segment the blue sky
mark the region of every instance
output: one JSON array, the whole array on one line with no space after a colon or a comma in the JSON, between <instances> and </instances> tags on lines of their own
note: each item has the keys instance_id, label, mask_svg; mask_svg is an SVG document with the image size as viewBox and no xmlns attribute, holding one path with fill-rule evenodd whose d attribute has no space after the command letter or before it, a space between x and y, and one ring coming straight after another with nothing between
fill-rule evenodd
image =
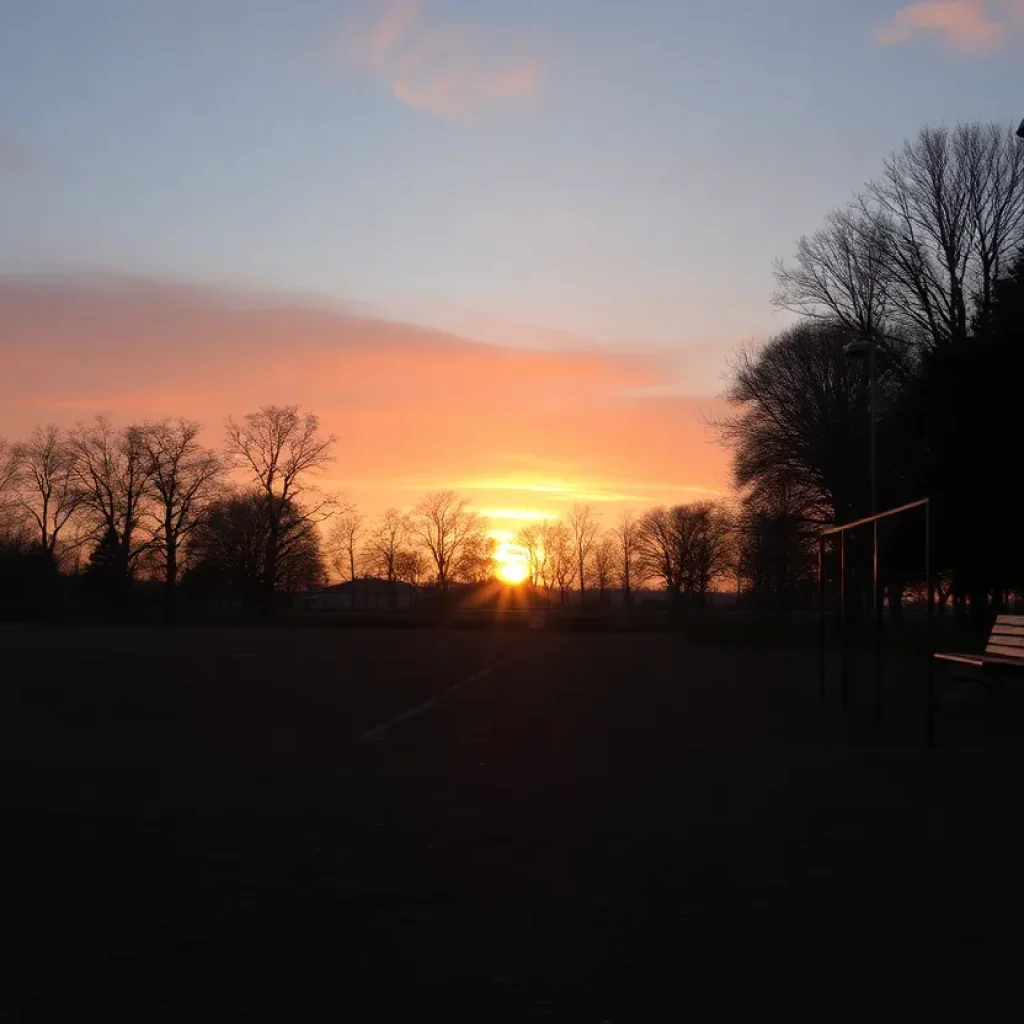
<instances>
[{"instance_id":1,"label":"blue sky","mask_svg":"<svg viewBox=\"0 0 1024 1024\"><path fill-rule=\"evenodd\" d=\"M1014 0L946 0L910 5L891 0L423 0L423 4L324 0L4 0L0 31L0 271L103 270L313 294L381 313L525 344L546 344L552 330L602 342L673 346L693 353L688 388L714 392L724 354L746 339L764 336L784 323L770 307L771 263L880 167L886 153L924 124L980 118L1012 122L1024 114L1024 5Z\"/></svg>"}]
</instances>

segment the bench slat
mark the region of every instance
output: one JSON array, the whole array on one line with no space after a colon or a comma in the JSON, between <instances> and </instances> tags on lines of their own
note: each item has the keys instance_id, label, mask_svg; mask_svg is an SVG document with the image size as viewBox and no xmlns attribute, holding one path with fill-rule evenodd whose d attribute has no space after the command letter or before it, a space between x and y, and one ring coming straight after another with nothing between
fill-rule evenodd
<instances>
[{"instance_id":1,"label":"bench slat","mask_svg":"<svg viewBox=\"0 0 1024 1024\"><path fill-rule=\"evenodd\" d=\"M993 632L989 638L989 644L997 644L1005 646L1024 648L1024 636L1020 636L1004 634Z\"/></svg>"},{"instance_id":2,"label":"bench slat","mask_svg":"<svg viewBox=\"0 0 1024 1024\"><path fill-rule=\"evenodd\" d=\"M1005 637L1019 639L1024 639L1024 629L1017 630L1005 627L998 627L992 630L991 638L1000 637Z\"/></svg>"},{"instance_id":3,"label":"bench slat","mask_svg":"<svg viewBox=\"0 0 1024 1024\"><path fill-rule=\"evenodd\" d=\"M1012 615L1001 615L997 617L996 625L1003 625L1001 624L1016 626L1020 626L1024 627L1024 616Z\"/></svg>"},{"instance_id":4,"label":"bench slat","mask_svg":"<svg viewBox=\"0 0 1024 1024\"><path fill-rule=\"evenodd\" d=\"M986 649L986 655L994 655L1006 659L1020 661L1024 666L1024 649L1003 646L996 644L990 644Z\"/></svg>"}]
</instances>

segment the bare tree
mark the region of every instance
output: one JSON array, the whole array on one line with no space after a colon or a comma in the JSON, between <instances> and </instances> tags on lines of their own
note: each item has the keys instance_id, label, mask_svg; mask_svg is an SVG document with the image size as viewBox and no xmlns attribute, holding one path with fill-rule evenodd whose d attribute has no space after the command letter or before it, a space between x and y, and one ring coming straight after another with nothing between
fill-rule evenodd
<instances>
[{"instance_id":1,"label":"bare tree","mask_svg":"<svg viewBox=\"0 0 1024 1024\"><path fill-rule=\"evenodd\" d=\"M28 441L15 447L14 455L18 472L17 481L20 504L36 527L41 547L51 555L55 554L61 534L79 506L80 498L76 483L76 451L74 446L58 427L52 424L44 427L36 427Z\"/></svg>"},{"instance_id":2,"label":"bare tree","mask_svg":"<svg viewBox=\"0 0 1024 1024\"><path fill-rule=\"evenodd\" d=\"M569 524L572 531L575 553L581 605L585 604L586 590L586 568L599 531L599 526L595 512L590 505L574 504L569 517Z\"/></svg>"},{"instance_id":3,"label":"bare tree","mask_svg":"<svg viewBox=\"0 0 1024 1024\"><path fill-rule=\"evenodd\" d=\"M561 521L551 521L543 525L543 543L546 554L545 565L545 584L550 594L553 585L558 587L560 595L560 604L565 605L568 592L571 588L576 576L576 552L572 530L569 525Z\"/></svg>"},{"instance_id":4,"label":"bare tree","mask_svg":"<svg viewBox=\"0 0 1024 1024\"><path fill-rule=\"evenodd\" d=\"M329 541L333 566L343 580L351 581L357 579L362 561L362 553L361 542L365 533L365 518L354 505L347 505L341 513L335 516L332 522Z\"/></svg>"},{"instance_id":5,"label":"bare tree","mask_svg":"<svg viewBox=\"0 0 1024 1024\"><path fill-rule=\"evenodd\" d=\"M497 543L494 538L480 532L469 539L463 547L452 577L463 583L486 583L494 579L497 570L496 557Z\"/></svg>"},{"instance_id":6,"label":"bare tree","mask_svg":"<svg viewBox=\"0 0 1024 1024\"><path fill-rule=\"evenodd\" d=\"M406 548L398 551L395 561L395 573L396 579L412 586L419 586L428 570L428 563L422 552L413 548Z\"/></svg>"},{"instance_id":7,"label":"bare tree","mask_svg":"<svg viewBox=\"0 0 1024 1024\"><path fill-rule=\"evenodd\" d=\"M678 555L678 543L674 519L671 510L665 507L656 507L645 512L639 521L637 535L637 562L644 577L660 580L674 602L678 602L683 586L682 572Z\"/></svg>"},{"instance_id":8,"label":"bare tree","mask_svg":"<svg viewBox=\"0 0 1024 1024\"><path fill-rule=\"evenodd\" d=\"M240 423L229 417L226 426L226 448L236 465L248 471L253 482L263 495L267 505L268 523L264 564L264 598L268 611L272 606L279 554L286 541L285 525L289 533L302 532L308 526L327 519L333 510L334 499L313 490L308 478L323 472L333 459L335 435L322 435L318 417L311 413L300 414L298 405L285 406L264 406L254 413L247 414ZM289 507L294 511L288 518L284 513Z\"/></svg>"},{"instance_id":9,"label":"bare tree","mask_svg":"<svg viewBox=\"0 0 1024 1024\"><path fill-rule=\"evenodd\" d=\"M634 588L642 581L642 575L639 570L638 562L640 535L640 523L632 511L626 509L621 515L614 530L614 534L617 550L616 564L618 572L618 582L623 594L623 601L627 608L632 606Z\"/></svg>"},{"instance_id":10,"label":"bare tree","mask_svg":"<svg viewBox=\"0 0 1024 1024\"><path fill-rule=\"evenodd\" d=\"M967 341L972 316L985 323L990 319L994 286L1003 266L1020 245L1024 223L1024 152L1009 132L999 126L971 124L950 128L927 128L886 161L882 177L868 186L868 194L885 229L887 269L894 286L893 312L932 348Z\"/></svg>"},{"instance_id":11,"label":"bare tree","mask_svg":"<svg viewBox=\"0 0 1024 1024\"><path fill-rule=\"evenodd\" d=\"M107 544L113 570L122 581L131 576L133 564L147 548L149 543L139 543L140 528L153 497L150 459L145 445L143 428L132 425L117 431L106 416L98 416L91 425L79 424L69 436L74 453L74 476L79 504L88 518L94 540Z\"/></svg>"},{"instance_id":12,"label":"bare tree","mask_svg":"<svg viewBox=\"0 0 1024 1024\"><path fill-rule=\"evenodd\" d=\"M839 323L855 334L877 336L887 325L888 299L888 277L885 260L885 233L874 212L867 208L863 200L858 198L847 210L830 212L825 227L798 241L795 265L787 267L781 260L775 263L776 291L772 299L776 306L811 318Z\"/></svg>"},{"instance_id":13,"label":"bare tree","mask_svg":"<svg viewBox=\"0 0 1024 1024\"><path fill-rule=\"evenodd\" d=\"M732 518L724 507L714 502L699 502L694 504L676 506L671 512L677 547L680 579L684 593L701 603L713 585L731 573L734 567L735 537Z\"/></svg>"},{"instance_id":14,"label":"bare tree","mask_svg":"<svg viewBox=\"0 0 1024 1024\"><path fill-rule=\"evenodd\" d=\"M7 536L15 527L15 512L19 503L17 499L17 488L19 472L19 458L17 448L0 436L0 534Z\"/></svg>"},{"instance_id":15,"label":"bare tree","mask_svg":"<svg viewBox=\"0 0 1024 1024\"><path fill-rule=\"evenodd\" d=\"M415 563L408 561L412 553L409 545L411 538L411 524L409 518L395 507L385 511L370 531L365 544L363 555L366 568L372 575L394 582L403 577L403 567L407 569Z\"/></svg>"},{"instance_id":16,"label":"bare tree","mask_svg":"<svg viewBox=\"0 0 1024 1024\"><path fill-rule=\"evenodd\" d=\"M907 318L913 330L938 345L966 339L969 320L966 282L970 253L967 185L962 167L956 163L949 130L925 128L914 142L888 157L881 178L869 185L868 193L879 213L879 221L885 228L887 268L899 297L893 308Z\"/></svg>"},{"instance_id":17,"label":"bare tree","mask_svg":"<svg viewBox=\"0 0 1024 1024\"><path fill-rule=\"evenodd\" d=\"M539 586L545 577L546 563L546 554L543 542L543 525L532 523L520 529L516 537L516 544L523 548L526 553L528 577L531 586L535 587Z\"/></svg>"},{"instance_id":18,"label":"bare tree","mask_svg":"<svg viewBox=\"0 0 1024 1024\"><path fill-rule=\"evenodd\" d=\"M471 508L468 499L459 498L453 491L440 491L425 496L417 506L412 515L413 529L431 559L436 570L436 581L441 590L447 590L466 547L476 542L486 533L486 524Z\"/></svg>"},{"instance_id":19,"label":"bare tree","mask_svg":"<svg viewBox=\"0 0 1024 1024\"><path fill-rule=\"evenodd\" d=\"M775 491L785 486L791 500L805 508L809 519L822 524L834 521L836 516L847 521L863 510L868 490L861 462L850 459L851 451L867 451L868 399L862 376L843 356L843 345L851 337L845 330L811 322L783 331L760 350L742 352L733 368L733 377L725 396L737 411L717 421L722 439L732 447L734 480L740 489ZM879 369L879 389L883 419L898 392L898 382L884 363Z\"/></svg>"},{"instance_id":20,"label":"bare tree","mask_svg":"<svg viewBox=\"0 0 1024 1024\"><path fill-rule=\"evenodd\" d=\"M599 538L594 548L593 560L594 576L597 584L599 597L599 604L604 605L606 598L606 594L612 585L618 556L618 545L616 539L613 535L607 534Z\"/></svg>"},{"instance_id":21,"label":"bare tree","mask_svg":"<svg viewBox=\"0 0 1024 1024\"><path fill-rule=\"evenodd\" d=\"M141 440L148 457L148 471L154 494L152 508L154 548L160 553L169 609L173 605L179 571L179 558L182 546L198 526L211 503L216 499L223 470L222 460L216 453L199 442L201 424L182 418L175 420L167 419L147 425L142 430Z\"/></svg>"},{"instance_id":22,"label":"bare tree","mask_svg":"<svg viewBox=\"0 0 1024 1024\"><path fill-rule=\"evenodd\" d=\"M990 327L998 282L1004 277L1024 240L1024 154L1018 140L996 123L960 125L953 138L957 162L964 168L967 192L967 213L972 235L972 260L975 265L971 286L975 306L976 322L985 333Z\"/></svg>"},{"instance_id":23,"label":"bare tree","mask_svg":"<svg viewBox=\"0 0 1024 1024\"><path fill-rule=\"evenodd\" d=\"M997 124L965 124L954 128L927 128L887 159L882 173L846 210L830 213L824 228L799 242L794 266L777 263L775 304L801 314L838 323L851 332L880 340L909 337L932 349L967 341L972 321L983 328L990 322L996 283L1024 240L1024 151L1010 131Z\"/></svg>"}]
</instances>

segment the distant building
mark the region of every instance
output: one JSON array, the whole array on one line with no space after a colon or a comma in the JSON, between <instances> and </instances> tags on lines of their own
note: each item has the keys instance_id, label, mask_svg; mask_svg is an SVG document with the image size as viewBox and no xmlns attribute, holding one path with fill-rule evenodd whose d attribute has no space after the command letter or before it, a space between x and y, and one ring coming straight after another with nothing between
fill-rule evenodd
<instances>
[{"instance_id":1,"label":"distant building","mask_svg":"<svg viewBox=\"0 0 1024 1024\"><path fill-rule=\"evenodd\" d=\"M383 612L406 611L412 607L415 588L404 582L367 578L350 581L297 597L297 609L305 611L360 611Z\"/></svg>"}]
</instances>

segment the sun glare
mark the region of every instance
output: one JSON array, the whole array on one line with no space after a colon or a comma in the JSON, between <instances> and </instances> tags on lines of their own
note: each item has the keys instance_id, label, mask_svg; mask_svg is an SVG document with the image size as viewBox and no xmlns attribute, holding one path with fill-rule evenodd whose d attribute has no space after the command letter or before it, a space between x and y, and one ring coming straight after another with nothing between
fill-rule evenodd
<instances>
[{"instance_id":1,"label":"sun glare","mask_svg":"<svg viewBox=\"0 0 1024 1024\"><path fill-rule=\"evenodd\" d=\"M515 545L502 543L496 553L497 575L502 582L512 585L519 585L526 581L529 575L529 566L525 550Z\"/></svg>"}]
</instances>

